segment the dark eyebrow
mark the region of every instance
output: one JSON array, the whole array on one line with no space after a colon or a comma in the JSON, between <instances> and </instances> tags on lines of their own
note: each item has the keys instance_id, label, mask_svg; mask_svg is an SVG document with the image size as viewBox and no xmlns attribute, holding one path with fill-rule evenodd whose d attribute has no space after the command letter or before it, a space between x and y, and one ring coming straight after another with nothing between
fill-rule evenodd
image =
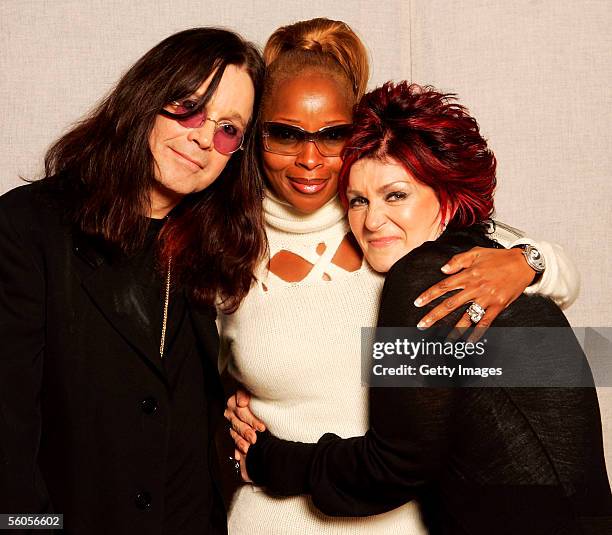
<instances>
[{"instance_id":1,"label":"dark eyebrow","mask_svg":"<svg viewBox=\"0 0 612 535\"><path fill-rule=\"evenodd\" d=\"M271 122L277 122L282 121L288 123L301 123L301 121L297 119L285 117L279 117L273 121L268 121ZM288 126L291 126L291 124L288 124Z\"/></svg>"},{"instance_id":2,"label":"dark eyebrow","mask_svg":"<svg viewBox=\"0 0 612 535\"><path fill-rule=\"evenodd\" d=\"M223 118L233 120L237 122L241 125L243 129L247 127L247 121L245 121L243 117L237 112L236 111L232 111L225 115L224 114Z\"/></svg>"},{"instance_id":3,"label":"dark eyebrow","mask_svg":"<svg viewBox=\"0 0 612 535\"><path fill-rule=\"evenodd\" d=\"M397 180L387 184L377 189L375 193L384 193L388 191L393 190L397 184L405 184L409 185L411 183L406 180ZM358 196L363 196L363 193L357 190L348 189L346 193Z\"/></svg>"},{"instance_id":4,"label":"dark eyebrow","mask_svg":"<svg viewBox=\"0 0 612 535\"><path fill-rule=\"evenodd\" d=\"M398 184L409 184L409 181L405 180L397 180L395 181L387 184L383 186L377 190L377 193L383 193L393 189Z\"/></svg>"},{"instance_id":5,"label":"dark eyebrow","mask_svg":"<svg viewBox=\"0 0 612 535\"><path fill-rule=\"evenodd\" d=\"M269 124L286 127L290 129L294 129L307 134L315 134L319 132L331 130L338 127L350 127L353 125L350 123L346 123L330 124L324 123L326 125L315 131L309 131L298 125L290 124L284 122L272 121L265 121L264 124ZM278 120L284 120L283 118Z\"/></svg>"},{"instance_id":6,"label":"dark eyebrow","mask_svg":"<svg viewBox=\"0 0 612 535\"><path fill-rule=\"evenodd\" d=\"M243 129L243 130L247 128L248 122L244 120L240 113L232 109L231 111L223 115L220 120L226 119L227 120L232 120L238 122ZM182 101L190 99L200 100L204 93L203 92L200 94L196 93L192 93L192 94L182 99L177 100L176 102ZM198 108L201 107L199 103Z\"/></svg>"},{"instance_id":7,"label":"dark eyebrow","mask_svg":"<svg viewBox=\"0 0 612 535\"><path fill-rule=\"evenodd\" d=\"M300 126L299 126L302 121L294 118L284 117L278 117L278 118L265 122L270 122L274 123L283 122L279 124L285 124L288 126L295 126L304 129ZM352 123L343 119L334 119L329 121L324 121L325 126L321 128L324 128L330 126L343 125L352 125Z\"/></svg>"}]
</instances>

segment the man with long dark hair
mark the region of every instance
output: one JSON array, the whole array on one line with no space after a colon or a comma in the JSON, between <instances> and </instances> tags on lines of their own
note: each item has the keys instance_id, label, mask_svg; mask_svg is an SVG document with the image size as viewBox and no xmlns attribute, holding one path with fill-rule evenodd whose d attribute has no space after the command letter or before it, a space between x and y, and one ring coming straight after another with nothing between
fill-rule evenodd
<instances>
[{"instance_id":1,"label":"man with long dark hair","mask_svg":"<svg viewBox=\"0 0 612 535\"><path fill-rule=\"evenodd\" d=\"M226 533L225 513L219 493L216 454L211 439L224 405L217 369L218 336L214 322L216 302L233 311L253 283L253 272L266 247L261 224L261 182L256 163L252 133L264 69L257 49L230 31L199 27L175 34L157 45L133 65L96 109L53 145L45 157L45 179L13 190L0 198L0 336L3 348L0 357L0 513L63 513L65 533L98 534Z\"/></svg>"}]
</instances>

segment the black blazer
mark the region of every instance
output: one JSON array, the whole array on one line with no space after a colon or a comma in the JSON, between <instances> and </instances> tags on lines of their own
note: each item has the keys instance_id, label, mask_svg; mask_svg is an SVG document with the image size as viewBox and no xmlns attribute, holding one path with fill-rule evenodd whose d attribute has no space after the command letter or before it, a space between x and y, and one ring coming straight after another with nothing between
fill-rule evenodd
<instances>
[{"instance_id":1,"label":"black blazer","mask_svg":"<svg viewBox=\"0 0 612 535\"><path fill-rule=\"evenodd\" d=\"M169 425L168 419L169 389L159 356L159 345L146 331L138 293L132 291L133 282L125 271L109 262L95 243L77 233L66 221L65 191L61 180L50 179L17 188L0 197L0 463L0 513L53 512L64 513L65 533L92 534L161 534L163 513L161 502L165 481L165 461L168 449ZM210 440L223 414L224 398L217 370L218 339L214 308L187 307L198 342L196 350L204 364L207 408L193 408L209 431ZM214 487L212 525L202 527L202 533L226 533L226 519L218 487ZM209 440L209 467L216 486L219 481L215 445ZM171 425L182 425L180 418Z\"/></svg>"},{"instance_id":2,"label":"black blazer","mask_svg":"<svg viewBox=\"0 0 612 535\"><path fill-rule=\"evenodd\" d=\"M315 445L287 442L263 433L247 455L248 470L254 481L281 495L311 493L314 504L326 514L336 516L364 516L385 512L413 499L419 499L426 525L432 534L545 534L612 533L612 501L604 462L599 408L594 388L418 388L370 387L370 429L364 437L344 439L328 433ZM494 244L476 232L446 232L438 241L424 244L396 263L388 275L384 286L378 323L380 327L415 326L419 319L440 301L419 309L412 304L418 294L443 278L439 268L453 255L477 245L490 247ZM555 304L541 297L522 296L493 322L497 326L570 327ZM560 347L554 335L538 354L529 356L536 364L540 358L556 364ZM565 329L570 358L584 358L572 332ZM463 309L444 320L449 327L455 324Z\"/></svg>"}]
</instances>

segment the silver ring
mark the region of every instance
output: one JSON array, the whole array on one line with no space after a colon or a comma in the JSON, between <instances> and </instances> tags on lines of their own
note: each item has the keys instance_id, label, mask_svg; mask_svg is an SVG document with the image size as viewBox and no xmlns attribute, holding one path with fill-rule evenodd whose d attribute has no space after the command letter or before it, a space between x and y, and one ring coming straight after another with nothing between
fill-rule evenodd
<instances>
[{"instance_id":1,"label":"silver ring","mask_svg":"<svg viewBox=\"0 0 612 535\"><path fill-rule=\"evenodd\" d=\"M476 324L482 319L486 312L486 310L482 306L473 301L467 310L467 314L468 314L472 323Z\"/></svg>"}]
</instances>

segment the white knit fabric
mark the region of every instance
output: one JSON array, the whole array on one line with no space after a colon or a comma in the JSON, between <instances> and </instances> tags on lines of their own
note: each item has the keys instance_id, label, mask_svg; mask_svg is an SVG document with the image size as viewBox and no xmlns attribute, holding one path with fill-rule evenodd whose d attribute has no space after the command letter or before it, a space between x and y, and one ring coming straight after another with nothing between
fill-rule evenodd
<instances>
[{"instance_id":1,"label":"white knit fabric","mask_svg":"<svg viewBox=\"0 0 612 535\"><path fill-rule=\"evenodd\" d=\"M356 272L347 272L329 262L349 229L340 203L336 198L312 215L304 216L268 193L264 205L271 258L281 250L290 251L302 257L314 266L305 279L294 283L285 282L262 266L259 275L260 282L248 295L236 313L220 316L223 356L228 359L228 371L252 393L251 408L274 435L290 440L316 442L327 431L343 437L359 436L367 432L368 390L361 383L361 327L370 327L376 324L380 294L384 279L365 263ZM416 503L412 502L386 514L363 518L331 518L320 513L306 496L283 498L272 497L257 487L246 485L238 491L230 508L229 535L354 534L410 534L425 533ZM506 229L498 229L494 237L505 245L519 237ZM564 293L548 280L544 289L554 294ZM316 253L317 246L322 243L327 247L322 256ZM559 259L546 256L547 264L557 266Z\"/></svg>"},{"instance_id":2,"label":"white knit fabric","mask_svg":"<svg viewBox=\"0 0 612 535\"><path fill-rule=\"evenodd\" d=\"M367 431L368 396L366 387L361 384L360 365L361 327L375 326L380 293L384 279L365 264L356 272L347 272L328 263L348 230L342 207L336 198L312 215L304 216L269 195L264 202L271 257L281 250L292 251L316 266L302 282L288 283L261 268L261 283L251 291L236 313L221 317L222 344L230 350L229 370L253 395L251 408L266 424L272 433L282 438L315 443L325 432L333 432L342 437L360 436ZM228 525L230 535L353 534L426 534L421 522L417 505L413 502L386 514L363 518L332 518L319 513L308 497L275 498L247 484L238 491L231 506ZM317 266L316 246L321 243L327 245L323 260ZM323 280L324 272L332 280Z\"/></svg>"}]
</instances>

